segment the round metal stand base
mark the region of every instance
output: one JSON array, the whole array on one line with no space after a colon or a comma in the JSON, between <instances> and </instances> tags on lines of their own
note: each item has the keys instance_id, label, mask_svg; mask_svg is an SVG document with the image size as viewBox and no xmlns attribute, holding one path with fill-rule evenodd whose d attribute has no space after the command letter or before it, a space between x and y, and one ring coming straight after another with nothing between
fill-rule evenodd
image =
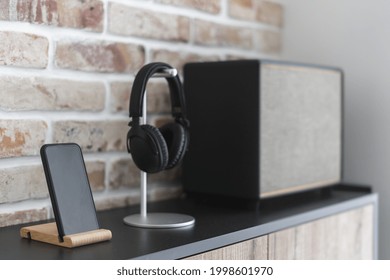
<instances>
[{"instance_id":1,"label":"round metal stand base","mask_svg":"<svg viewBox=\"0 0 390 280\"><path fill-rule=\"evenodd\" d=\"M149 213L145 216L141 216L140 214L136 214L128 216L123 219L124 223L131 226L146 228L175 228L189 226L194 224L195 220L192 216L182 214L170 213Z\"/></svg>"}]
</instances>

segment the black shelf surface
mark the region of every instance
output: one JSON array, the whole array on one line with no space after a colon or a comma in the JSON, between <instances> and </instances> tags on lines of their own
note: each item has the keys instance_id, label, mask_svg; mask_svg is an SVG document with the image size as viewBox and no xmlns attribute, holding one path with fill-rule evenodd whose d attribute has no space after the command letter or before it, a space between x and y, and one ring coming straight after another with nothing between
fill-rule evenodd
<instances>
[{"instance_id":1,"label":"black shelf surface","mask_svg":"<svg viewBox=\"0 0 390 280\"><path fill-rule=\"evenodd\" d=\"M123 222L123 217L139 212L138 206L98 212L98 217L101 227L112 231L113 237L111 241L70 249L20 238L19 231L22 225L0 228L0 259L163 259L178 259L232 244L287 228L369 204L373 204L377 208L377 194L371 192L368 188L351 186L339 186L335 187L292 195L282 198L265 200L260 203L260 207L256 210L240 209L218 205L188 198L149 203L148 212L171 212L192 215L196 220L194 226L176 229L146 229L127 226Z\"/></svg>"}]
</instances>

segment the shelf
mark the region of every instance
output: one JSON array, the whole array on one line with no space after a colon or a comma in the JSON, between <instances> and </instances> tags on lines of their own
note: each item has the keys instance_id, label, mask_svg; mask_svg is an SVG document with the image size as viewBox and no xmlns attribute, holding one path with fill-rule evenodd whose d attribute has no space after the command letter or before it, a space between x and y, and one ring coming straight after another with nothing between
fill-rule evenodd
<instances>
[{"instance_id":1,"label":"shelf","mask_svg":"<svg viewBox=\"0 0 390 280\"><path fill-rule=\"evenodd\" d=\"M232 244L294 226L370 204L374 205L375 212L374 223L376 232L377 224L377 207L378 199L377 194L370 192L367 188L347 186L343 185L331 188L326 191L318 190L287 197L277 200L261 202L260 207L257 211L251 210L228 208L224 206L215 206L191 199L181 199L150 203L149 211L182 213L194 216L196 221L194 226L175 229L149 229L126 226L123 222L123 217L140 211L138 206L98 212L98 217L101 227L112 231L112 241L71 249L58 247L38 242L20 238L19 231L22 225L0 228L0 259L178 259Z\"/></svg>"}]
</instances>

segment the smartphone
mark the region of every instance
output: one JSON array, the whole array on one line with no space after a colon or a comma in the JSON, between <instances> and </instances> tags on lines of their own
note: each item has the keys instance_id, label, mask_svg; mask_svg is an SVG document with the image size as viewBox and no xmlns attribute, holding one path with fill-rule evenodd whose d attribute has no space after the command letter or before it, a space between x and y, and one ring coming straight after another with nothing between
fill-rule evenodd
<instances>
[{"instance_id":1,"label":"smartphone","mask_svg":"<svg viewBox=\"0 0 390 280\"><path fill-rule=\"evenodd\" d=\"M98 219L97 219L95 206L88 178L82 153L80 146L74 143L63 143L59 144L47 144L42 146L40 152L45 174L49 192L53 210L55 217L60 240L63 241L63 236L78 233L99 229Z\"/></svg>"}]
</instances>

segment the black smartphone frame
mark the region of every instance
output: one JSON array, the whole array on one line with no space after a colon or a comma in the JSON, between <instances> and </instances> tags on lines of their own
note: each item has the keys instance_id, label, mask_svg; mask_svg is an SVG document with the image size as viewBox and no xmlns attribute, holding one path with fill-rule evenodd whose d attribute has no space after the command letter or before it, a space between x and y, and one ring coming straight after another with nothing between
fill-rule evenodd
<instances>
[{"instance_id":1,"label":"black smartphone frame","mask_svg":"<svg viewBox=\"0 0 390 280\"><path fill-rule=\"evenodd\" d=\"M48 188L60 240L63 241L63 236L92 230L99 229L99 223L96 214L96 210L81 148L77 143L60 143L58 144L46 144L41 147L40 152Z\"/></svg>"}]
</instances>

